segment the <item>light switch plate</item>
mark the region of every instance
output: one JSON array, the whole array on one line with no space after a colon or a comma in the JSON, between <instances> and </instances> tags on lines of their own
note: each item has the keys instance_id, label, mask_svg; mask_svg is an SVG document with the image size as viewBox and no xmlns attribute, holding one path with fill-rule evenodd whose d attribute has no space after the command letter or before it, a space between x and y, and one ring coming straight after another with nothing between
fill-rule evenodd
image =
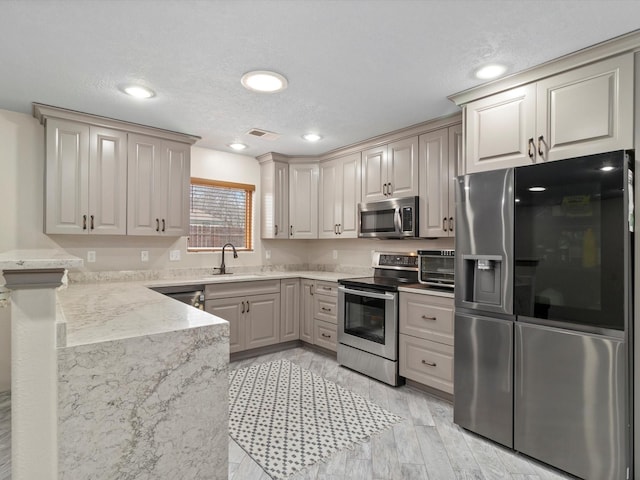
<instances>
[{"instance_id":1,"label":"light switch plate","mask_svg":"<svg viewBox=\"0 0 640 480\"><path fill-rule=\"evenodd\" d=\"M88 263L92 263L96 262L96 252L94 251L88 251L87 254L87 261Z\"/></svg>"},{"instance_id":2,"label":"light switch plate","mask_svg":"<svg viewBox=\"0 0 640 480\"><path fill-rule=\"evenodd\" d=\"M338 251L334 249L332 252L332 257L334 260L338 259Z\"/></svg>"},{"instance_id":3,"label":"light switch plate","mask_svg":"<svg viewBox=\"0 0 640 480\"><path fill-rule=\"evenodd\" d=\"M266 250L265 253L265 258L266 260L270 260L271 258L271 250Z\"/></svg>"},{"instance_id":4,"label":"light switch plate","mask_svg":"<svg viewBox=\"0 0 640 480\"><path fill-rule=\"evenodd\" d=\"M169 260L172 261L179 261L180 259L180 250L171 250L169 254Z\"/></svg>"},{"instance_id":5,"label":"light switch plate","mask_svg":"<svg viewBox=\"0 0 640 480\"><path fill-rule=\"evenodd\" d=\"M142 252L141 250L141 254L140 258L141 262L148 262L149 260L149 251L147 251L143 250Z\"/></svg>"}]
</instances>

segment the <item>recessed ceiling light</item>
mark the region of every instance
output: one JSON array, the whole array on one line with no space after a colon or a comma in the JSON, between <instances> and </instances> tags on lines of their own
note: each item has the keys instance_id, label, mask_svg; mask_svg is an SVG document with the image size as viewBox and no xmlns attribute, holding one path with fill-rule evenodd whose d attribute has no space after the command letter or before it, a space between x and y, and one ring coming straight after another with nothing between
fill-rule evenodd
<instances>
[{"instance_id":1,"label":"recessed ceiling light","mask_svg":"<svg viewBox=\"0 0 640 480\"><path fill-rule=\"evenodd\" d=\"M302 138L310 142L314 142L318 141L323 137L319 135L314 133L307 133L302 136Z\"/></svg>"},{"instance_id":2,"label":"recessed ceiling light","mask_svg":"<svg viewBox=\"0 0 640 480\"><path fill-rule=\"evenodd\" d=\"M240 143L232 143L227 145L234 150L238 150L238 151L246 149L248 147L246 144Z\"/></svg>"},{"instance_id":3,"label":"recessed ceiling light","mask_svg":"<svg viewBox=\"0 0 640 480\"><path fill-rule=\"evenodd\" d=\"M542 192L546 191L546 188L541 186L532 186L534 187L530 187L528 190L532 192Z\"/></svg>"},{"instance_id":4,"label":"recessed ceiling light","mask_svg":"<svg viewBox=\"0 0 640 480\"><path fill-rule=\"evenodd\" d=\"M612 166L604 166L600 168L601 171L608 172L614 170L614 167Z\"/></svg>"},{"instance_id":5,"label":"recessed ceiling light","mask_svg":"<svg viewBox=\"0 0 640 480\"><path fill-rule=\"evenodd\" d=\"M481 67L475 73L475 77L479 79L483 79L483 80L496 78L502 75L506 70L506 66L498 64L492 64Z\"/></svg>"},{"instance_id":6,"label":"recessed ceiling light","mask_svg":"<svg viewBox=\"0 0 640 480\"><path fill-rule=\"evenodd\" d=\"M286 89L288 85L288 81L285 77L277 73L270 71L252 71L244 74L241 79L242 85L247 89L252 91L268 93L274 93Z\"/></svg>"},{"instance_id":7,"label":"recessed ceiling light","mask_svg":"<svg viewBox=\"0 0 640 480\"><path fill-rule=\"evenodd\" d=\"M146 99L155 96L155 92L148 88L138 85L127 85L121 88L125 93L136 98Z\"/></svg>"}]
</instances>

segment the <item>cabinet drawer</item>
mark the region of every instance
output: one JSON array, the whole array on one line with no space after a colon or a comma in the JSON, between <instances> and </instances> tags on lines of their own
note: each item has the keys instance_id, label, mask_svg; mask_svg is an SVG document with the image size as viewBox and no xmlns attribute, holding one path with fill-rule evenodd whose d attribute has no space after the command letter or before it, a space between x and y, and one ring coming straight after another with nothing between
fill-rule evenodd
<instances>
[{"instance_id":1,"label":"cabinet drawer","mask_svg":"<svg viewBox=\"0 0 640 480\"><path fill-rule=\"evenodd\" d=\"M337 298L325 295L315 294L314 297L314 318L335 324L337 324Z\"/></svg>"},{"instance_id":2,"label":"cabinet drawer","mask_svg":"<svg viewBox=\"0 0 640 480\"><path fill-rule=\"evenodd\" d=\"M330 296L337 297L337 292L338 284L334 282L320 281L316 281L315 293Z\"/></svg>"},{"instance_id":3,"label":"cabinet drawer","mask_svg":"<svg viewBox=\"0 0 640 480\"><path fill-rule=\"evenodd\" d=\"M205 299L229 298L230 297L255 295L280 292L280 280L261 280L259 281L239 282L217 283L213 283L205 285Z\"/></svg>"},{"instance_id":4,"label":"cabinet drawer","mask_svg":"<svg viewBox=\"0 0 640 480\"><path fill-rule=\"evenodd\" d=\"M453 370L454 366L453 355L453 347L422 339L400 334L399 339L399 367L400 375L415 381L453 395Z\"/></svg>"},{"instance_id":5,"label":"cabinet drawer","mask_svg":"<svg viewBox=\"0 0 640 480\"><path fill-rule=\"evenodd\" d=\"M454 336L454 314L453 299L402 292L400 296L400 319L399 328L401 333L453 346Z\"/></svg>"},{"instance_id":6,"label":"cabinet drawer","mask_svg":"<svg viewBox=\"0 0 640 480\"><path fill-rule=\"evenodd\" d=\"M314 344L335 352L337 349L337 325L316 319L314 322Z\"/></svg>"}]
</instances>

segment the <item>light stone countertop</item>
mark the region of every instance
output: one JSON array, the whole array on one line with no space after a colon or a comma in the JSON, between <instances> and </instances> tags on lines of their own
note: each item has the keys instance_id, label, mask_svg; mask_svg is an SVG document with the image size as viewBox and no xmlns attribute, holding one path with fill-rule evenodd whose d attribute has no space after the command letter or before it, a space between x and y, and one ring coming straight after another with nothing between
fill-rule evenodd
<instances>
[{"instance_id":1,"label":"light stone countertop","mask_svg":"<svg viewBox=\"0 0 640 480\"><path fill-rule=\"evenodd\" d=\"M83 260L77 257L70 255L64 251L43 249L41 250L13 250L0 253L0 270L54 269L61 268L67 269L78 268L83 265Z\"/></svg>"},{"instance_id":2,"label":"light stone countertop","mask_svg":"<svg viewBox=\"0 0 640 480\"><path fill-rule=\"evenodd\" d=\"M212 276L144 281L91 283L73 283L58 291L58 344L59 348L104 342L164 333L192 328L220 325L228 330L228 322L218 317L192 307L149 289L153 287L174 285L205 284L296 278L335 282L342 278L354 277L354 274L319 271L289 271L287 272L262 272L254 274L243 273Z\"/></svg>"}]
</instances>

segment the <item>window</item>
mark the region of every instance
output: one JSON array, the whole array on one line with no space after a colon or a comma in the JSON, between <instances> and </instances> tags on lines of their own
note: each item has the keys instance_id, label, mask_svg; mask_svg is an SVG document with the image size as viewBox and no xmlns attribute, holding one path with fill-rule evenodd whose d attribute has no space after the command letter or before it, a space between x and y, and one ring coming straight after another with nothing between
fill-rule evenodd
<instances>
[{"instance_id":1,"label":"window","mask_svg":"<svg viewBox=\"0 0 640 480\"><path fill-rule=\"evenodd\" d=\"M255 185L226 182L196 178L192 178L190 194L190 229L188 243L188 249L194 251L219 249L225 244L231 242L237 249L252 250L252 195L255 190Z\"/></svg>"}]
</instances>

